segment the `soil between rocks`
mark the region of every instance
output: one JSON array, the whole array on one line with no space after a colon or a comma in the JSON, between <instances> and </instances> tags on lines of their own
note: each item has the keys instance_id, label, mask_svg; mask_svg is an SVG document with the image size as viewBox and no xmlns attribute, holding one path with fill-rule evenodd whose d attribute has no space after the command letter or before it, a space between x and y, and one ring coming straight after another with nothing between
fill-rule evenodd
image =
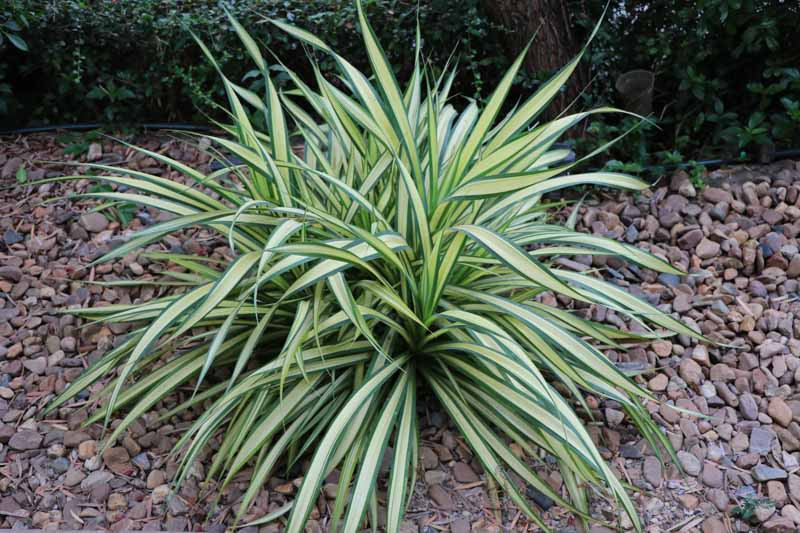
<instances>
[{"instance_id":1,"label":"soil between rocks","mask_svg":"<svg viewBox=\"0 0 800 533\"><path fill-rule=\"evenodd\" d=\"M641 195L599 194L582 205L577 229L641 246L686 269L688 276L658 275L615 260L589 256L561 259L561 267L575 269L601 268L605 276L723 344L705 347L682 335L608 356L625 368L648 370L638 378L659 399L647 406L673 442L687 477L682 477L674 464L662 465L632 429L618 405L589 398L596 419L588 428L619 477L639 489L635 500L647 532L800 531L800 297L798 281L800 274L800 162L782 161L766 167L724 169L710 174L700 190L680 171ZM17 168L24 165L28 181L71 173L87 174L87 167L39 164L35 161L74 161L51 135L0 139L0 421L0 528L147 530L223 530L247 482L246 471L221 494L203 484L205 463L197 464L191 477L176 494L169 488L176 464L166 458L182 427L190 423L193 413L159 422L167 401L134 425L123 440L99 456L100 426L80 427L92 405L93 388L44 419L37 415L49 401L128 330L120 325L85 325L77 318L57 313L64 307L147 301L165 290L151 285L111 289L88 282L124 279L155 279L174 265L152 262L134 253L114 263L82 268L133 232L162 219L158 212L141 210L127 227L91 211L92 203L61 198L90 188L91 179L34 186L16 183ZM420 402L422 436L418 482L403 526L405 532L535 531L535 527L497 493L451 423L434 402ZM180 180L179 176L124 146L98 142L76 160L122 165ZM231 258L224 241L206 230L194 229L164 240L155 248ZM208 153L167 136L150 135L135 141L205 171L210 161ZM257 499L248 518L256 519L288 502L299 483L299 471L286 478L272 478ZM528 491L553 529L566 532L579 530L568 513ZM326 484L307 531L325 531L327 512L337 485ZM595 497L591 512L623 529L630 526L611 504ZM630 327L623 318L602 307L585 307L575 311L622 328ZM558 490L563 490L561 476L544 460L528 458ZM689 417L673 407L703 413L704 418ZM259 528L264 533L280 530L276 524ZM554 215L566 219L571 206ZM545 295L545 303L561 303Z\"/></svg>"}]
</instances>

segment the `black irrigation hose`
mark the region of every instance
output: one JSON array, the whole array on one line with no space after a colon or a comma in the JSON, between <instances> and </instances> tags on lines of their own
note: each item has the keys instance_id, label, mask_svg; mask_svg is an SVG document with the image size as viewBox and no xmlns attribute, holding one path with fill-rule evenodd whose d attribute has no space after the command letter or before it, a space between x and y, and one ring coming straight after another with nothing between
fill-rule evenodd
<instances>
[{"instance_id":1,"label":"black irrigation hose","mask_svg":"<svg viewBox=\"0 0 800 533\"><path fill-rule=\"evenodd\" d=\"M0 136L51 132L59 130L80 131L97 129L107 126L107 124L95 123L81 123L77 124L67 124L4 130L0 130ZM696 161L692 163L675 163L645 166L642 170L670 170L688 168L695 166L716 167L738 164L760 162L753 159L715 159ZM169 130L207 132L215 130L210 126L185 123L176 123L156 122L150 123L133 124L132 127L148 130ZM795 148L774 151L771 155L773 161L784 158L800 157L800 148ZM574 160L575 154L571 152L566 158L568 162ZM555 147L568 148L568 145L556 144Z\"/></svg>"},{"instance_id":2,"label":"black irrigation hose","mask_svg":"<svg viewBox=\"0 0 800 533\"><path fill-rule=\"evenodd\" d=\"M688 168L696 166L715 167L726 166L747 163L755 163L764 164L764 161L758 161L752 157L748 159L717 159L697 161L690 163L674 163L659 165L652 165L643 167L644 170L650 170L657 169L670 170ZM771 161L775 161L781 159L800 157L800 148L775 150L771 155Z\"/></svg>"},{"instance_id":3,"label":"black irrigation hose","mask_svg":"<svg viewBox=\"0 0 800 533\"><path fill-rule=\"evenodd\" d=\"M0 130L0 136L13 135L24 135L28 134L52 132L60 130L77 131L93 130L109 126L102 123L79 123L77 124L50 125L45 126L3 130ZM186 123L178 123L156 122L154 123L143 123L130 125L134 128L148 130L173 130L186 131L209 132L215 129L209 126Z\"/></svg>"}]
</instances>

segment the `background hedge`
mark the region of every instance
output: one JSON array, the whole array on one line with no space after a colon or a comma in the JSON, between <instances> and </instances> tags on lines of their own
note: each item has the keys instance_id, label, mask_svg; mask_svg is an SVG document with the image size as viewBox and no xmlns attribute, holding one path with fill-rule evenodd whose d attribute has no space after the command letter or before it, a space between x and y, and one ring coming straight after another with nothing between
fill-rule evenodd
<instances>
[{"instance_id":1,"label":"background hedge","mask_svg":"<svg viewBox=\"0 0 800 533\"><path fill-rule=\"evenodd\" d=\"M359 67L367 63L357 33L353 3L349 0L10 0L0 10L0 31L24 39L28 51L20 50L6 37L0 45L0 129L39 124L102 121L117 125L153 121L209 121L197 109L223 97L216 73L204 58L186 29L190 28L208 43L229 77L249 83L249 64L221 9L226 4L254 36L290 67L310 77L303 48L263 20L268 16L288 20L320 35ZM656 72L654 118L659 127L643 127L627 137L611 154L630 166L717 156L736 156L775 144L780 147L800 145L800 4L795 0L690 0L658 1L624 0L612 3L610 12L587 57L576 106L620 104L613 87L617 75L640 67ZM452 55L460 65L455 94L462 97L486 98L484 80L497 78L512 61L522 33L539 26L547 10L531 11L530 6L555 6L567 14L564 20L550 20L580 44L600 16L606 0L446 0L374 0L367 3L368 13L401 79L411 67L417 19L422 29L425 53L434 65L443 65ZM634 123L608 116L588 123L580 136L591 142L613 138ZM529 61L514 90L522 98L553 72ZM498 16L521 6L532 14L533 20ZM330 76L332 66L326 57L318 56L323 72ZM555 46L540 39L534 46Z\"/></svg>"},{"instance_id":2,"label":"background hedge","mask_svg":"<svg viewBox=\"0 0 800 533\"><path fill-rule=\"evenodd\" d=\"M30 51L24 52L6 45L4 52L5 76L13 91L3 123L21 125L39 122L99 121L204 120L196 114L198 105L224 95L216 73L196 45L188 29L193 30L209 45L222 67L232 79L246 80L251 66L225 16L222 5L226 5L253 35L291 68L310 76L305 50L285 34L263 20L268 17L288 20L314 31L360 67L367 61L356 28L354 2L339 0L258 0L223 2L215 0L14 0L14 9L29 21L22 33ZM370 2L369 14L401 76L411 68L417 15L425 30L426 46L434 62L444 64L457 44L465 71L461 81L481 80L484 64L504 64L499 47L492 48L491 23L480 13L477 0L463 0L456 12L448 0L422 0L418 14L416 1ZM330 59L319 55L323 72L331 72ZM483 85L479 83L471 93L479 93Z\"/></svg>"}]
</instances>

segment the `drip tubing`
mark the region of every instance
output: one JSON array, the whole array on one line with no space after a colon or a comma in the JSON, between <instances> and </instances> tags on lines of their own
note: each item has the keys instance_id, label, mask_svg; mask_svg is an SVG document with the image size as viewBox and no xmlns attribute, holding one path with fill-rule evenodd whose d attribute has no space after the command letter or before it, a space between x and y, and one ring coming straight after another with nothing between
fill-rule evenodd
<instances>
[{"instance_id":1,"label":"drip tubing","mask_svg":"<svg viewBox=\"0 0 800 533\"><path fill-rule=\"evenodd\" d=\"M76 124L64 124L22 128L16 129L0 130L0 135L23 135L37 133L44 133L62 130L73 131L81 131L97 129L107 127L107 124L99 123L80 123ZM185 123L153 122L155 123L144 123L131 125L135 128L147 130L168 130L191 131L203 132L214 131L210 126Z\"/></svg>"},{"instance_id":2,"label":"drip tubing","mask_svg":"<svg viewBox=\"0 0 800 533\"><path fill-rule=\"evenodd\" d=\"M21 128L17 129L0 130L0 136L13 135L23 135L37 133L46 133L60 130L75 131L92 130L108 126L107 124L97 123L78 123ZM716 167L748 163L765 163L752 158L747 159L714 159L695 161L691 163L673 163L657 165L651 165L643 167L644 171L657 169L670 170L689 168L695 166ZM131 125L135 128L147 130L170 130L204 132L209 132L214 130L211 126L186 123L152 122ZM785 158L800 157L800 148L777 150L771 153L771 161ZM574 160L575 154L571 152L567 157L565 162L570 162ZM553 148L569 148L568 145L557 143Z\"/></svg>"}]
</instances>

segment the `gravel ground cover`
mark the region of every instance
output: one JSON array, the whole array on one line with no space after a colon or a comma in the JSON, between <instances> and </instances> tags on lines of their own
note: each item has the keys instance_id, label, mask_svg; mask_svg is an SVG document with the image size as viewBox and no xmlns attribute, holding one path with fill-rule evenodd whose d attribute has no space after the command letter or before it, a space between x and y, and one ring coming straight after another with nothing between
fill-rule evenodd
<instances>
[{"instance_id":1,"label":"gravel ground cover","mask_svg":"<svg viewBox=\"0 0 800 533\"><path fill-rule=\"evenodd\" d=\"M721 344L707 347L681 335L619 353L609 350L606 355L625 369L644 371L638 378L658 398L647 407L671 438L686 476L673 464L662 465L632 430L616 404L588 399L594 417L586 423L619 477L639 489L636 500L648 532L800 531L800 290L800 161L782 161L763 167L721 169L710 174L700 189L680 170L641 195L599 194L581 204L577 229L643 246L687 270L688 276L659 275L599 257L560 258L563 269L596 270L636 295L672 313ZM91 179L31 186L29 182L66 173L87 173L87 167L66 167L64 161L98 161L181 179L151 159L110 141L94 143L77 155L48 134L0 140L0 528L220 531L231 524L231 514L247 483L247 471L221 493L204 476L211 449L178 492L169 485L177 467L168 452L195 413L164 417L172 403L165 402L135 425L122 440L99 455L102 426L81 426L96 404L96 390L86 390L78 400L42 418L42 407L127 332L126 326L87 323L58 311L67 307L143 302L173 288L149 284L133 287L107 287L97 282L127 279L156 281L179 266L133 253L114 263L85 267L138 229L163 219L163 214L140 209L124 226L108 212L95 212L91 202L65 197L91 188ZM493 487L455 429L434 402L420 402L421 436L419 478L404 527L405 532L487 532L536 530ZM224 260L232 258L224 240L200 227L163 240L154 250L208 255ZM299 485L301 471L279 472L262 491L248 518L255 519L287 503ZM163 135L147 135L136 142L204 170L211 160L203 149ZM529 495L557 531L578 531L578 525L562 510L530 490ZM335 471L324 486L307 532L325 531L327 509L337 490ZM607 308L578 306L543 295L544 303L573 307L574 311L627 329L628 322ZM627 525L612 504L598 497L591 502L594 515L624 530ZM527 458L559 490L563 480L545 457ZM279 531L275 524L249 528L248 533ZM568 206L553 216L565 219L573 207Z\"/></svg>"}]
</instances>

